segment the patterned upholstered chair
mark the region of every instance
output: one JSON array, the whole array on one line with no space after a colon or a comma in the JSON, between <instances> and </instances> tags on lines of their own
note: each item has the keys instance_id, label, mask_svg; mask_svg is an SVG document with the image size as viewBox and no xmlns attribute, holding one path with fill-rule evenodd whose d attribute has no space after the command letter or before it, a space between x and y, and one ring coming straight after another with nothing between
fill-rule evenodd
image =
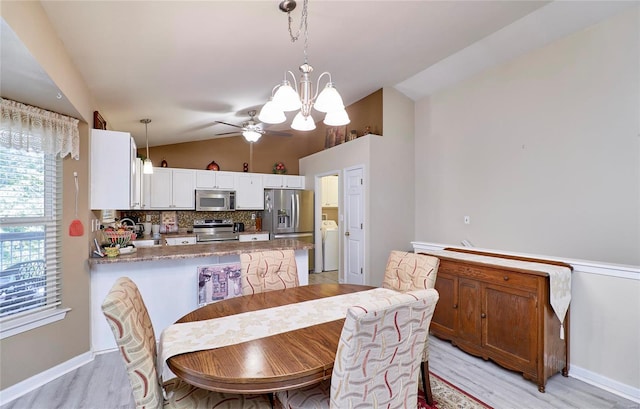
<instances>
[{"instance_id":1,"label":"patterned upholstered chair","mask_svg":"<svg viewBox=\"0 0 640 409\"><path fill-rule=\"evenodd\" d=\"M292 287L297 287L299 283L295 258L295 254L293 250L276 250L274 251L269 251L246 253L240 255L241 267L242 294L247 295L274 290L279 290Z\"/></svg>"},{"instance_id":2,"label":"patterned upholstered chair","mask_svg":"<svg viewBox=\"0 0 640 409\"><path fill-rule=\"evenodd\" d=\"M434 288L439 264L439 259L435 257L431 256L394 250L390 254L386 267L382 287L404 292L405 291ZM433 398L430 384L428 362L429 355L428 340L428 334L423 353L421 369L422 385L426 400L430 406L433 402Z\"/></svg>"},{"instance_id":3,"label":"patterned upholstered chair","mask_svg":"<svg viewBox=\"0 0 640 409\"><path fill-rule=\"evenodd\" d=\"M391 298L366 305L354 306L348 309L337 351L331 379L310 387L278 392L277 398L285 409L327 409L369 409L373 408L400 409L417 406L418 378L422 350L430 323L439 295L435 289L427 289L398 294Z\"/></svg>"},{"instance_id":4,"label":"patterned upholstered chair","mask_svg":"<svg viewBox=\"0 0 640 409\"><path fill-rule=\"evenodd\" d=\"M200 409L219 408L232 409L253 409L272 408L266 396L224 394L201 389L175 378L161 384L156 364L157 353L154 330L147 310L137 286L129 278L121 277L116 281L102 304L102 310L114 334L117 344L125 363L137 409L179 408Z\"/></svg>"}]
</instances>

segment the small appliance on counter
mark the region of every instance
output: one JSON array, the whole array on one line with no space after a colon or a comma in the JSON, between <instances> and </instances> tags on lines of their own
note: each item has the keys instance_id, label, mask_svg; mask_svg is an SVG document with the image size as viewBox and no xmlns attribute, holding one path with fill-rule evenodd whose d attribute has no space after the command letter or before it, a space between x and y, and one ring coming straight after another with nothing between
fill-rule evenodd
<instances>
[{"instance_id":1,"label":"small appliance on counter","mask_svg":"<svg viewBox=\"0 0 640 409\"><path fill-rule=\"evenodd\" d=\"M195 219L193 226L193 232L196 236L196 241L199 242L224 241L229 241L238 240L238 234L234 229L234 222L229 219Z\"/></svg>"},{"instance_id":2,"label":"small appliance on counter","mask_svg":"<svg viewBox=\"0 0 640 409\"><path fill-rule=\"evenodd\" d=\"M234 232L244 232L245 228L245 227L244 223L240 222L236 222L232 225L234 225Z\"/></svg>"}]
</instances>

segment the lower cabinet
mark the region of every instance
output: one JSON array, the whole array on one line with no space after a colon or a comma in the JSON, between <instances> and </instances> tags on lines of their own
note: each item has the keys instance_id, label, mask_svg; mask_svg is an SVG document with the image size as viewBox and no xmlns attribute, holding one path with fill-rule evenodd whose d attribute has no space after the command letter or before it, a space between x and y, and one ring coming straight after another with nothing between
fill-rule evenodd
<instances>
[{"instance_id":1,"label":"lower cabinet","mask_svg":"<svg viewBox=\"0 0 640 409\"><path fill-rule=\"evenodd\" d=\"M268 231L263 233L243 234L239 234L239 241L241 242L256 241L268 241L269 239L269 235Z\"/></svg>"},{"instance_id":2,"label":"lower cabinet","mask_svg":"<svg viewBox=\"0 0 640 409\"><path fill-rule=\"evenodd\" d=\"M490 359L502 366L522 373L525 378L537 383L540 392L544 392L547 379L558 371L568 377L568 333L568 313L564 325L564 339L560 336L561 324L549 303L549 276L543 273L477 263L433 254L440 259L435 287L441 295L431 322L430 330L433 335L451 342L462 350L485 359Z\"/></svg>"},{"instance_id":3,"label":"lower cabinet","mask_svg":"<svg viewBox=\"0 0 640 409\"><path fill-rule=\"evenodd\" d=\"M196 244L196 238L195 236L191 236L189 237L165 238L165 241L167 245L187 245Z\"/></svg>"}]
</instances>

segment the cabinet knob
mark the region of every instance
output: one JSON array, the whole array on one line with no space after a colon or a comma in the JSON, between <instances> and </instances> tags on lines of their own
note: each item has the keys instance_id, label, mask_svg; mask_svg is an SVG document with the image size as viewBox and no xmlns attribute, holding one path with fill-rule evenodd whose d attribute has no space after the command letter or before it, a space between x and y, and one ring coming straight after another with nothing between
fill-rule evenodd
<instances>
[{"instance_id":1,"label":"cabinet knob","mask_svg":"<svg viewBox=\"0 0 640 409\"><path fill-rule=\"evenodd\" d=\"M458 308L458 304L453 304L453 308L456 309Z\"/></svg>"},{"instance_id":2,"label":"cabinet knob","mask_svg":"<svg viewBox=\"0 0 640 409\"><path fill-rule=\"evenodd\" d=\"M507 276L505 276L503 277L504 281L508 281L509 279L509 277Z\"/></svg>"},{"instance_id":3,"label":"cabinet knob","mask_svg":"<svg viewBox=\"0 0 640 409\"><path fill-rule=\"evenodd\" d=\"M481 313L481 318L486 318L486 314L485 313Z\"/></svg>"},{"instance_id":4,"label":"cabinet knob","mask_svg":"<svg viewBox=\"0 0 640 409\"><path fill-rule=\"evenodd\" d=\"M350 236L350 232L348 231L346 231L345 234L345 236Z\"/></svg>"}]
</instances>

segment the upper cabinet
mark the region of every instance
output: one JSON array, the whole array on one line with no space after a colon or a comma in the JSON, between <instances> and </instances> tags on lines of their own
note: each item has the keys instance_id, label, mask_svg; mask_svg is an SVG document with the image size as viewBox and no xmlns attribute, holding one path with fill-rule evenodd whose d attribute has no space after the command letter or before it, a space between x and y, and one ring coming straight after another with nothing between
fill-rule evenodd
<instances>
[{"instance_id":1,"label":"upper cabinet","mask_svg":"<svg viewBox=\"0 0 640 409\"><path fill-rule=\"evenodd\" d=\"M142 209L143 178L141 171L141 161L137 159L135 142L129 133L123 132L91 129L90 152L90 209Z\"/></svg>"},{"instance_id":2,"label":"upper cabinet","mask_svg":"<svg viewBox=\"0 0 640 409\"><path fill-rule=\"evenodd\" d=\"M338 207L338 198L339 194L338 183L338 176L326 176L322 178L322 190L321 194L323 207Z\"/></svg>"},{"instance_id":3,"label":"upper cabinet","mask_svg":"<svg viewBox=\"0 0 640 409\"><path fill-rule=\"evenodd\" d=\"M154 172L151 176L150 197L150 205L151 209L165 209L188 210L194 210L195 206L195 183L196 179L195 170L188 169L166 168L154 168Z\"/></svg>"},{"instance_id":4,"label":"upper cabinet","mask_svg":"<svg viewBox=\"0 0 640 409\"><path fill-rule=\"evenodd\" d=\"M261 174L247 173L236 173L236 178L235 182L236 188L236 210L264 210L264 194L263 175Z\"/></svg>"},{"instance_id":5,"label":"upper cabinet","mask_svg":"<svg viewBox=\"0 0 640 409\"><path fill-rule=\"evenodd\" d=\"M202 170L195 170L196 178L196 189L206 189L229 190L235 190L235 173L233 172L220 171Z\"/></svg>"},{"instance_id":6,"label":"upper cabinet","mask_svg":"<svg viewBox=\"0 0 640 409\"><path fill-rule=\"evenodd\" d=\"M264 174L263 177L264 188L276 188L299 189L305 189L305 176L292 175L270 174Z\"/></svg>"}]
</instances>

